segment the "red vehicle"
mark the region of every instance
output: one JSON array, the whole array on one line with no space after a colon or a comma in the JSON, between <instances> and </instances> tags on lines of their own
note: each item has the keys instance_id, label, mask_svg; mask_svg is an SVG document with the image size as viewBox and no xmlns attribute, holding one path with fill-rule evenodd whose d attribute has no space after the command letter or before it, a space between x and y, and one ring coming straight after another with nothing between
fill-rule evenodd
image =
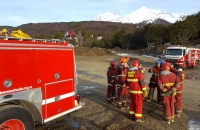
<instances>
[{"instance_id":1,"label":"red vehicle","mask_svg":"<svg viewBox=\"0 0 200 130\"><path fill-rule=\"evenodd\" d=\"M173 64L177 64L179 65L184 69L188 67L198 67L198 66L200 63L200 49L196 48L189 48L181 46L169 46L171 47L167 47L167 49L165 51L165 61L168 62L172 63Z\"/></svg>"},{"instance_id":2,"label":"red vehicle","mask_svg":"<svg viewBox=\"0 0 200 130\"><path fill-rule=\"evenodd\" d=\"M42 124L53 120L64 115L84 107L86 105L82 102L79 102L80 97L77 93L76 84L76 73L74 52L74 48L68 45L68 41L53 40L47 40L27 38L23 38L9 37L1 35L0 38L0 83L0 130L34 130L36 122Z\"/></svg>"}]
</instances>

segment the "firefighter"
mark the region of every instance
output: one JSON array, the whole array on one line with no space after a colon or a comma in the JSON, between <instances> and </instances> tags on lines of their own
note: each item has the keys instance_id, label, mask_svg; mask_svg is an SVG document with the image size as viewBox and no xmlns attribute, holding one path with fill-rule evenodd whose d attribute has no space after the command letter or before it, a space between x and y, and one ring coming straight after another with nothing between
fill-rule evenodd
<instances>
[{"instance_id":1,"label":"firefighter","mask_svg":"<svg viewBox=\"0 0 200 130\"><path fill-rule=\"evenodd\" d=\"M140 71L144 74L146 69L142 67L142 64L140 62L138 67Z\"/></svg>"},{"instance_id":2,"label":"firefighter","mask_svg":"<svg viewBox=\"0 0 200 130\"><path fill-rule=\"evenodd\" d=\"M110 103L115 100L115 96L116 88L115 90L117 78L117 63L115 61L111 61L110 64L110 65L107 71L107 83L108 81L107 93L106 98L107 96L107 102Z\"/></svg>"},{"instance_id":3,"label":"firefighter","mask_svg":"<svg viewBox=\"0 0 200 130\"><path fill-rule=\"evenodd\" d=\"M130 58L128 57L130 56L126 56L124 57L128 60L127 61L128 68L132 67L131 66L129 63Z\"/></svg>"},{"instance_id":4,"label":"firefighter","mask_svg":"<svg viewBox=\"0 0 200 130\"><path fill-rule=\"evenodd\" d=\"M149 90L148 99L145 101L150 102L152 101L155 89L157 88L157 100L160 105L161 103L161 98L160 91L158 87L157 81L158 77L162 70L161 65L162 67L162 60L158 59L157 61L156 59L156 65L148 70L149 73L153 73L150 79L150 83L147 85L149 86Z\"/></svg>"},{"instance_id":5,"label":"firefighter","mask_svg":"<svg viewBox=\"0 0 200 130\"><path fill-rule=\"evenodd\" d=\"M179 79L174 73L170 72L170 64L166 62L165 62L162 67L162 70L158 78L158 85L161 92L163 108L164 110L164 115L165 119L167 122L167 124L171 124L171 122L174 122L174 117L175 107L174 109L175 97L176 91L180 85L180 81Z\"/></svg>"},{"instance_id":6,"label":"firefighter","mask_svg":"<svg viewBox=\"0 0 200 130\"><path fill-rule=\"evenodd\" d=\"M127 61L127 58L121 58L120 63L118 66L117 73L117 89L118 95L117 99L118 103L117 104L118 108L123 109L122 107L126 107L126 100L128 93L128 89L125 83L126 79L126 75L128 71L128 67L129 67L127 63L128 59Z\"/></svg>"},{"instance_id":7,"label":"firefighter","mask_svg":"<svg viewBox=\"0 0 200 130\"><path fill-rule=\"evenodd\" d=\"M131 119L135 119L135 121L139 123L143 123L145 121L142 118L142 104L145 96L146 97L148 95L147 92L144 80L144 76L142 72L139 69L139 61L135 60L132 63L132 68L129 69L127 76L127 85L129 86L130 100L130 104L129 115Z\"/></svg>"},{"instance_id":8,"label":"firefighter","mask_svg":"<svg viewBox=\"0 0 200 130\"><path fill-rule=\"evenodd\" d=\"M170 71L174 73L176 73L176 70L174 66L174 63L170 63Z\"/></svg>"},{"instance_id":9,"label":"firefighter","mask_svg":"<svg viewBox=\"0 0 200 130\"><path fill-rule=\"evenodd\" d=\"M174 67L176 69L176 73L175 71L176 75L180 78L180 85L178 89L176 90L175 101L176 99L175 108L175 116L180 117L180 116L182 112L182 96L183 86L184 78L184 74L183 70L179 65L175 64Z\"/></svg>"},{"instance_id":10,"label":"firefighter","mask_svg":"<svg viewBox=\"0 0 200 130\"><path fill-rule=\"evenodd\" d=\"M127 59L128 62L130 59L128 55L124 57Z\"/></svg>"}]
</instances>

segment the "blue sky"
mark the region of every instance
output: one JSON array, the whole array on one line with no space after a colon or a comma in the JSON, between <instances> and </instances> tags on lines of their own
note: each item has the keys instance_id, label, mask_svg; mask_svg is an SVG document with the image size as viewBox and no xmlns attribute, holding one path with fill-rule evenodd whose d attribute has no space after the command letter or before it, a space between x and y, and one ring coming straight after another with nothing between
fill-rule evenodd
<instances>
[{"instance_id":1,"label":"blue sky","mask_svg":"<svg viewBox=\"0 0 200 130\"><path fill-rule=\"evenodd\" d=\"M118 15L125 15L130 13L138 9L143 6L152 9L161 10L174 13L180 14L182 13L186 15L190 15L196 13L200 11L200 0L1 0L0 5L1 9L0 14L1 17L0 26L6 25L11 26L19 26L23 24L31 23L58 22L84 21L89 21L99 14L107 12L112 12Z\"/></svg>"}]
</instances>

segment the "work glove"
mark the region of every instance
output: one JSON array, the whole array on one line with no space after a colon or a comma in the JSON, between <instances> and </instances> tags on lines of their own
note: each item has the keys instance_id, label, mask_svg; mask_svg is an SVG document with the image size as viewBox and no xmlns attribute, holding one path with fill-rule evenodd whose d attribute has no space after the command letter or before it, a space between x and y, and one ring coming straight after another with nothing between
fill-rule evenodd
<instances>
[{"instance_id":1,"label":"work glove","mask_svg":"<svg viewBox=\"0 0 200 130\"><path fill-rule=\"evenodd\" d=\"M148 93L145 89L143 92L143 97L147 97L148 95Z\"/></svg>"},{"instance_id":2,"label":"work glove","mask_svg":"<svg viewBox=\"0 0 200 130\"><path fill-rule=\"evenodd\" d=\"M173 90L169 90L165 93L166 95L167 96L171 96L173 94Z\"/></svg>"}]
</instances>

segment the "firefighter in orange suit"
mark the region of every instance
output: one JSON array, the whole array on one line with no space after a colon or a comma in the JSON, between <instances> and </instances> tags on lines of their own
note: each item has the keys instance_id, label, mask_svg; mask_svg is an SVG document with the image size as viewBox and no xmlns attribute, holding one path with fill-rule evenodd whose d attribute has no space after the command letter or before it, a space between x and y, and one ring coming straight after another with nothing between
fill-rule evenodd
<instances>
[{"instance_id":1,"label":"firefighter in orange suit","mask_svg":"<svg viewBox=\"0 0 200 130\"><path fill-rule=\"evenodd\" d=\"M110 65L107 71L107 80L108 84L107 91L106 99L107 97L107 102L110 103L115 100L115 98L116 88L115 90L117 79L117 63L115 61L111 61L110 64Z\"/></svg>"},{"instance_id":2,"label":"firefighter in orange suit","mask_svg":"<svg viewBox=\"0 0 200 130\"><path fill-rule=\"evenodd\" d=\"M129 69L127 76L127 85L129 86L130 100L130 107L129 114L130 118L135 119L136 122L142 123L144 122L142 118L142 104L145 96L146 97L148 95L147 92L146 85L145 87L144 77L143 73L139 70L139 61L135 60L132 63L132 68Z\"/></svg>"},{"instance_id":3,"label":"firefighter in orange suit","mask_svg":"<svg viewBox=\"0 0 200 130\"><path fill-rule=\"evenodd\" d=\"M162 60L158 59L157 61L156 59L156 65L148 70L149 73L153 73L150 79L150 83L148 84L149 88L148 99L145 101L150 102L151 102L151 101L153 98L154 92L157 87L157 100L159 104L161 102L161 98L160 91L158 87L157 81L158 77L162 70L161 65L162 67Z\"/></svg>"},{"instance_id":4,"label":"firefighter in orange suit","mask_svg":"<svg viewBox=\"0 0 200 130\"><path fill-rule=\"evenodd\" d=\"M176 99L175 108L175 114L177 117L181 117L180 116L182 112L182 93L183 89L184 75L183 70L179 65L175 64L174 67L176 70L175 72L178 77L179 77L180 81L180 85L178 89L176 90L175 101Z\"/></svg>"},{"instance_id":5,"label":"firefighter in orange suit","mask_svg":"<svg viewBox=\"0 0 200 130\"><path fill-rule=\"evenodd\" d=\"M159 76L158 79L158 85L161 92L163 108L164 110L164 115L165 119L169 125L172 122L174 122L174 117L175 107L174 109L175 97L176 91L180 85L180 81L178 77L174 73L170 72L170 64L166 62L165 62L162 67L162 71Z\"/></svg>"},{"instance_id":6,"label":"firefighter in orange suit","mask_svg":"<svg viewBox=\"0 0 200 130\"><path fill-rule=\"evenodd\" d=\"M128 94L128 90L126 84L125 85L126 79L126 75L128 71L128 67L129 67L127 63L127 58L121 58L120 63L118 66L117 73L117 88L118 96L117 100L118 102L117 104L118 108L122 109L123 105L125 108L126 104L126 99Z\"/></svg>"}]
</instances>

